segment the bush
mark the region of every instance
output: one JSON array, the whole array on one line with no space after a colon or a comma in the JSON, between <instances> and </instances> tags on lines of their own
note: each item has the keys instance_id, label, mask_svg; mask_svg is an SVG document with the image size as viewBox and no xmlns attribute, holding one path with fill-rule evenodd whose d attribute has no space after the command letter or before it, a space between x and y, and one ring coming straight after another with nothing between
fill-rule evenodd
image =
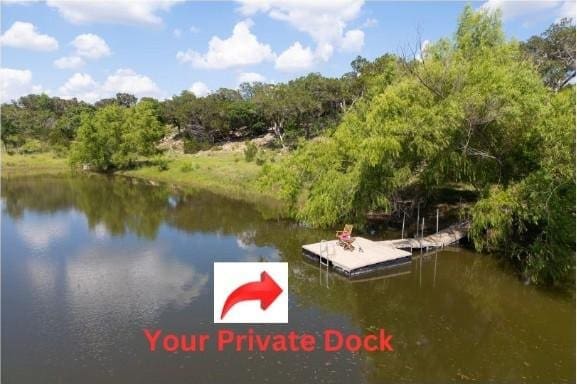
<instances>
[{"instance_id":1,"label":"bush","mask_svg":"<svg viewBox=\"0 0 577 384\"><path fill-rule=\"evenodd\" d=\"M32 139L27 141L19 148L19 152L23 154L26 154L39 153L44 151L44 146L40 141L35 139Z\"/></svg>"},{"instance_id":2,"label":"bush","mask_svg":"<svg viewBox=\"0 0 577 384\"><path fill-rule=\"evenodd\" d=\"M183 145L183 150L185 154L193 154L198 152L202 150L206 150L210 148L210 143L203 141L198 140L193 138L188 138L190 139L185 139Z\"/></svg>"},{"instance_id":3,"label":"bush","mask_svg":"<svg viewBox=\"0 0 577 384\"><path fill-rule=\"evenodd\" d=\"M154 163L157 167L159 171L165 171L169 169L168 161L169 160L163 157L156 157L153 161Z\"/></svg>"},{"instance_id":4,"label":"bush","mask_svg":"<svg viewBox=\"0 0 577 384\"><path fill-rule=\"evenodd\" d=\"M69 148L63 145L57 144L59 145L56 145L52 146L52 151L56 157L60 158L64 158L68 156L69 152Z\"/></svg>"},{"instance_id":5,"label":"bush","mask_svg":"<svg viewBox=\"0 0 577 384\"><path fill-rule=\"evenodd\" d=\"M246 161L249 162L253 161L258 152L258 147L252 142L247 142L244 151L244 156Z\"/></svg>"},{"instance_id":6,"label":"bush","mask_svg":"<svg viewBox=\"0 0 577 384\"><path fill-rule=\"evenodd\" d=\"M256 156L255 161L255 163L260 166L264 165L266 163L266 159L264 155L260 153Z\"/></svg>"}]
</instances>

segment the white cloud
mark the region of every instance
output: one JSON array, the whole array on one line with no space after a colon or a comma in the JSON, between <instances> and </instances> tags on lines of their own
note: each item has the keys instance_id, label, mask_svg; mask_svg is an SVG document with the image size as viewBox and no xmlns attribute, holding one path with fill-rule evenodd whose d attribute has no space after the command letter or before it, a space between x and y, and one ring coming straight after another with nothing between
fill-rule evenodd
<instances>
[{"instance_id":1,"label":"white cloud","mask_svg":"<svg viewBox=\"0 0 577 384\"><path fill-rule=\"evenodd\" d=\"M565 1L562 5L559 10L559 18L571 18L575 20L576 16L576 2L574 1Z\"/></svg>"},{"instance_id":2,"label":"white cloud","mask_svg":"<svg viewBox=\"0 0 577 384\"><path fill-rule=\"evenodd\" d=\"M2 0L2 5L30 5L32 1L28 0Z\"/></svg>"},{"instance_id":3,"label":"white cloud","mask_svg":"<svg viewBox=\"0 0 577 384\"><path fill-rule=\"evenodd\" d=\"M237 80L239 84L244 83L265 82L266 78L262 75L258 73L252 72L242 72L244 73L240 73L237 79Z\"/></svg>"},{"instance_id":4,"label":"white cloud","mask_svg":"<svg viewBox=\"0 0 577 384\"><path fill-rule=\"evenodd\" d=\"M5 68L0 68L0 96L2 102L7 102L18 99L19 97L33 93L38 93L42 91L42 87L38 85L34 85L32 82L32 72L29 70L25 70Z\"/></svg>"},{"instance_id":5,"label":"white cloud","mask_svg":"<svg viewBox=\"0 0 577 384\"><path fill-rule=\"evenodd\" d=\"M0 43L5 46L41 51L52 51L58 49L58 41L54 38L45 34L40 34L36 31L36 27L32 23L17 21L12 24L12 25L0 38Z\"/></svg>"},{"instance_id":6,"label":"white cloud","mask_svg":"<svg viewBox=\"0 0 577 384\"><path fill-rule=\"evenodd\" d=\"M64 85L59 88L59 93L62 98L75 98L89 102L94 102L100 99L101 96L98 83L92 79L91 75L79 73L76 73L68 79Z\"/></svg>"},{"instance_id":7,"label":"white cloud","mask_svg":"<svg viewBox=\"0 0 577 384\"><path fill-rule=\"evenodd\" d=\"M544 1L521 1L499 0L487 0L480 8L493 11L500 9L505 20L511 19L540 17L543 13L552 11L559 17L571 17L575 18L575 0L565 1L554 0Z\"/></svg>"},{"instance_id":8,"label":"white cloud","mask_svg":"<svg viewBox=\"0 0 577 384\"><path fill-rule=\"evenodd\" d=\"M147 245L134 250L134 257L119 257L113 247L96 247L90 252L81 251L70 255L60 269L62 273L55 276L61 279L52 286L65 289L67 293L67 303L73 308L79 309L68 325L78 341L91 350L106 345L114 345L118 338L116 329L106 332L89 332L95 329L109 329L111 324L121 324L122 319L136 319L141 324L154 324L167 308L183 308L191 303L205 290L210 279L208 273L200 273L191 264L182 262L175 258L171 258L168 249ZM50 290L50 283L36 288L34 295L42 298L48 295L57 295L59 290ZM116 309L112 312L111 305Z\"/></svg>"},{"instance_id":9,"label":"white cloud","mask_svg":"<svg viewBox=\"0 0 577 384\"><path fill-rule=\"evenodd\" d=\"M174 37L179 38L182 36L182 31L179 29L177 28L173 30L173 33Z\"/></svg>"},{"instance_id":10,"label":"white cloud","mask_svg":"<svg viewBox=\"0 0 577 384\"><path fill-rule=\"evenodd\" d=\"M350 30L346 32L343 38L342 44L341 48L345 51L350 52L359 52L362 48L364 44L364 31L357 29L353 30Z\"/></svg>"},{"instance_id":11,"label":"white cloud","mask_svg":"<svg viewBox=\"0 0 577 384\"><path fill-rule=\"evenodd\" d=\"M154 81L148 77L137 73L130 69L119 69L112 75L108 76L103 86L103 91L113 94L120 92L131 93L138 97L147 96L159 96L161 93L160 89Z\"/></svg>"},{"instance_id":12,"label":"white cloud","mask_svg":"<svg viewBox=\"0 0 577 384\"><path fill-rule=\"evenodd\" d=\"M77 56L69 56L67 57L62 57L58 59L53 62L54 66L59 69L77 69L83 66L85 63L83 59Z\"/></svg>"},{"instance_id":13,"label":"white cloud","mask_svg":"<svg viewBox=\"0 0 577 384\"><path fill-rule=\"evenodd\" d=\"M347 24L359 16L364 0L272 0L268 1L258 0L236 0L241 4L240 9L241 13L248 16L261 12L276 20L285 21L300 31L309 34L317 44L316 52L321 54L320 59L328 61L327 52L333 53L332 47L348 51L352 50L359 51L364 43L364 36L357 31L346 31Z\"/></svg>"},{"instance_id":14,"label":"white cloud","mask_svg":"<svg viewBox=\"0 0 577 384\"><path fill-rule=\"evenodd\" d=\"M73 23L79 24L86 23L106 23L129 24L142 24L157 25L162 24L162 18L157 14L161 11L167 11L180 0L157 0L135 1L81 1L59 0L47 0L47 5L56 8L61 16Z\"/></svg>"},{"instance_id":15,"label":"white cloud","mask_svg":"<svg viewBox=\"0 0 577 384\"><path fill-rule=\"evenodd\" d=\"M75 98L89 102L94 102L100 99L113 96L117 93L129 93L139 97L149 96L158 97L162 95L161 91L154 81L148 77L137 73L130 69L119 69L113 74L108 76L102 84L98 83L88 74L76 73L69 78L64 85L59 88L59 96L65 98Z\"/></svg>"},{"instance_id":16,"label":"white cloud","mask_svg":"<svg viewBox=\"0 0 577 384\"><path fill-rule=\"evenodd\" d=\"M63 218L42 216L32 219L27 216L24 216L23 220L17 221L16 224L16 231L28 248L32 249L45 251L51 245L59 240L68 236L70 232L70 223Z\"/></svg>"},{"instance_id":17,"label":"white cloud","mask_svg":"<svg viewBox=\"0 0 577 384\"><path fill-rule=\"evenodd\" d=\"M191 49L185 52L179 51L176 58L183 63L190 62L195 68L219 69L256 64L266 60L274 60L274 54L269 45L260 43L255 35L251 33L250 29L253 24L251 20L244 20L235 25L231 36L226 39L222 39L214 35L209 42L208 50L204 55Z\"/></svg>"},{"instance_id":18,"label":"white cloud","mask_svg":"<svg viewBox=\"0 0 577 384\"><path fill-rule=\"evenodd\" d=\"M77 36L71 44L76 48L76 55L84 57L91 59L97 59L111 54L111 51L107 43L100 37L94 34L83 34Z\"/></svg>"},{"instance_id":19,"label":"white cloud","mask_svg":"<svg viewBox=\"0 0 577 384\"><path fill-rule=\"evenodd\" d=\"M275 63L275 68L276 68L282 71L292 72L297 71L302 71L310 68L314 65L315 57L313 53L309 47L303 47L300 42L296 42L290 47L279 55Z\"/></svg>"},{"instance_id":20,"label":"white cloud","mask_svg":"<svg viewBox=\"0 0 577 384\"><path fill-rule=\"evenodd\" d=\"M334 51L334 48L332 44L326 43L320 43L315 50L315 57L319 59L326 62L330 59Z\"/></svg>"},{"instance_id":21,"label":"white cloud","mask_svg":"<svg viewBox=\"0 0 577 384\"><path fill-rule=\"evenodd\" d=\"M202 82L198 81L194 82L189 90L191 92L196 96L198 97L202 97L208 95L210 92L210 90L206 84Z\"/></svg>"}]
</instances>

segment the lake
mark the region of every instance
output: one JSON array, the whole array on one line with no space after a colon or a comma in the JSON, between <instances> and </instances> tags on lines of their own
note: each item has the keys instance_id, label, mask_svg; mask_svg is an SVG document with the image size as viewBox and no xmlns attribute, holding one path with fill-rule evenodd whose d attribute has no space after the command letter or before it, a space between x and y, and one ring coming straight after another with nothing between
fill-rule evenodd
<instances>
[{"instance_id":1,"label":"lake","mask_svg":"<svg viewBox=\"0 0 577 384\"><path fill-rule=\"evenodd\" d=\"M373 383L474 381L519 383L575 382L575 297L527 286L495 258L454 247L413 259L412 264L371 280L352 282L303 261L299 246L334 236L334 231L311 230L277 218L271 210L203 192L185 194L167 186L154 186L128 179L93 175L8 178L2 180L2 383L258 383ZM219 352L211 348L202 353L149 352L143 329L152 328L178 333L213 333L221 327L213 324L213 261L287 261L289 266L289 324L255 326L260 333L298 331L319 335L328 327L351 333L368 334L381 327L393 335L394 352L378 353L322 352L301 353ZM249 326L233 325L227 327L244 333Z\"/></svg>"}]
</instances>

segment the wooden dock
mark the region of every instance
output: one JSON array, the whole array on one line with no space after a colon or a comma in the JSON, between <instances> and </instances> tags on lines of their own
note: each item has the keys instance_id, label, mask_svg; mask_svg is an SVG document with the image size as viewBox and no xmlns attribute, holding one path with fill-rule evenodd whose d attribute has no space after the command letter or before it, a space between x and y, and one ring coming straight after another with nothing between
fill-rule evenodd
<instances>
[{"instance_id":1,"label":"wooden dock","mask_svg":"<svg viewBox=\"0 0 577 384\"><path fill-rule=\"evenodd\" d=\"M318 264L322 268L331 269L349 278L356 278L377 272L381 270L404 265L411 262L413 250L426 250L445 247L458 242L467 236L470 224L466 221L451 226L434 234L417 238L374 241L357 236L353 242L354 250L346 250L338 244L338 240L323 241L302 246L303 255L310 260Z\"/></svg>"},{"instance_id":2,"label":"wooden dock","mask_svg":"<svg viewBox=\"0 0 577 384\"><path fill-rule=\"evenodd\" d=\"M469 222L463 222L451 226L434 234L422 237L416 238L401 239L380 241L377 243L399 249L408 249L411 251L415 249L420 249L441 248L458 242L467 236L469 228Z\"/></svg>"},{"instance_id":3,"label":"wooden dock","mask_svg":"<svg viewBox=\"0 0 577 384\"><path fill-rule=\"evenodd\" d=\"M328 269L332 269L348 277L353 277L360 276L375 272L380 269L387 268L411 262L411 253L385 244L360 237L356 237L353 243L355 249L351 251L345 249L338 245L338 240L323 241L302 246L303 255L315 262Z\"/></svg>"}]
</instances>

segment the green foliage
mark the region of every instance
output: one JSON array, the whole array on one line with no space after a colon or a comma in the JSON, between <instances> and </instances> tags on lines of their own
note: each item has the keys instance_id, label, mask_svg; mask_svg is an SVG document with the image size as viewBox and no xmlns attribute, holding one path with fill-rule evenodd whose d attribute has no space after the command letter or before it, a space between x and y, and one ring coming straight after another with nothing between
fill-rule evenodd
<instances>
[{"instance_id":1,"label":"green foliage","mask_svg":"<svg viewBox=\"0 0 577 384\"><path fill-rule=\"evenodd\" d=\"M255 143L251 142L247 142L243 151L244 155L245 161L249 162L253 161L259 150Z\"/></svg>"},{"instance_id":2,"label":"green foliage","mask_svg":"<svg viewBox=\"0 0 577 384\"><path fill-rule=\"evenodd\" d=\"M186 138L183 142L183 149L184 153L189 154L193 154L203 150L206 150L210 148L210 143L204 142L206 141L201 141L194 138Z\"/></svg>"},{"instance_id":3,"label":"green foliage","mask_svg":"<svg viewBox=\"0 0 577 384\"><path fill-rule=\"evenodd\" d=\"M34 139L30 139L25 142L19 149L19 153L24 154L30 154L43 152L45 151L45 147L41 141Z\"/></svg>"},{"instance_id":4,"label":"green foliage","mask_svg":"<svg viewBox=\"0 0 577 384\"><path fill-rule=\"evenodd\" d=\"M574 274L575 255L575 95L574 88L557 94L553 97L549 106L536 126L537 144L533 154L539 158L539 168L523 179L504 190L492 190L476 204L473 210L472 234L477 249L495 252L508 256L531 281L544 284L563 283L571 280Z\"/></svg>"},{"instance_id":5,"label":"green foliage","mask_svg":"<svg viewBox=\"0 0 577 384\"><path fill-rule=\"evenodd\" d=\"M1 123L2 129L0 138L8 151L16 151L30 139L41 140L44 144L67 146L74 137L80 122L80 114L84 111L88 111L93 108L85 103L74 100L64 100L56 97L51 98L44 94L25 96L9 104L2 104Z\"/></svg>"},{"instance_id":6,"label":"green foliage","mask_svg":"<svg viewBox=\"0 0 577 384\"><path fill-rule=\"evenodd\" d=\"M162 156L158 156L153 159L153 162L156 166L159 171L167 171L169 168L169 160Z\"/></svg>"},{"instance_id":7,"label":"green foliage","mask_svg":"<svg viewBox=\"0 0 577 384\"><path fill-rule=\"evenodd\" d=\"M501 16L500 11L493 12L486 10L475 11L470 5L466 5L460 17L455 39L457 47L462 54L468 57L475 56L479 50L492 49L497 48L503 45L505 40L501 25Z\"/></svg>"},{"instance_id":8,"label":"green foliage","mask_svg":"<svg viewBox=\"0 0 577 384\"><path fill-rule=\"evenodd\" d=\"M87 113L83 114L81 124L78 130L77 138L72 148L71 159L72 164L88 164L99 170L108 170L114 168L126 168L134 165L139 156L151 156L157 153L156 144L164 136L164 130L155 115L152 106L146 102L142 102L130 108L120 107L114 104L109 105L98 110L92 114Z\"/></svg>"},{"instance_id":9,"label":"green foliage","mask_svg":"<svg viewBox=\"0 0 577 384\"><path fill-rule=\"evenodd\" d=\"M257 164L259 166L263 166L266 162L266 158L263 152L259 152L255 158L255 164Z\"/></svg>"}]
</instances>

